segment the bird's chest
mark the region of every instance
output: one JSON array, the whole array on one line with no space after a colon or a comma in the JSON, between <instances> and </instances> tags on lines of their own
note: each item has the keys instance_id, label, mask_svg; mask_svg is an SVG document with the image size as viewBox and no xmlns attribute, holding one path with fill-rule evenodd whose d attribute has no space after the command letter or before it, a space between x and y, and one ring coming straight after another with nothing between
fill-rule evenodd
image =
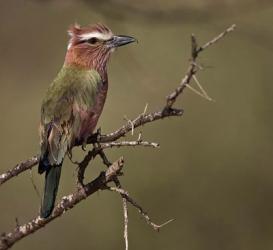
<instances>
[{"instance_id":1,"label":"bird's chest","mask_svg":"<svg viewBox=\"0 0 273 250\"><path fill-rule=\"evenodd\" d=\"M84 94L84 98L82 97L80 98L84 99L81 103L75 102L74 109L75 116L77 121L75 121L75 129L78 131L76 136L78 140L83 141L87 139L92 133L94 130L96 126L103 109L107 93L107 89L108 89L107 83L105 83L98 87L98 88L95 93L86 91Z\"/></svg>"}]
</instances>

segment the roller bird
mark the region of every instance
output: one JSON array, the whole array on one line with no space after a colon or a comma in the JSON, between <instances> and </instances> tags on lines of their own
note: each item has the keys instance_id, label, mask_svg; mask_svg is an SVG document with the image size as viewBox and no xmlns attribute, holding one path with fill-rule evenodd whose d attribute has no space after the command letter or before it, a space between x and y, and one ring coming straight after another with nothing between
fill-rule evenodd
<instances>
[{"instance_id":1,"label":"roller bird","mask_svg":"<svg viewBox=\"0 0 273 250\"><path fill-rule=\"evenodd\" d=\"M39 132L40 134L40 146L41 150L38 171L40 174L45 173L45 183L43 199L40 212L41 218L46 218L50 216L53 210L58 189L62 166L65 156L71 153L72 148L76 145L85 145L88 139L93 133L103 109L107 94L108 84L107 65L111 54L116 48L136 41L136 39L130 36L120 35L114 35L112 31L106 26L102 24L83 26L76 24L70 27L68 31L69 39L67 50L63 66L49 87L42 102L41 109L41 116Z\"/></svg>"}]
</instances>

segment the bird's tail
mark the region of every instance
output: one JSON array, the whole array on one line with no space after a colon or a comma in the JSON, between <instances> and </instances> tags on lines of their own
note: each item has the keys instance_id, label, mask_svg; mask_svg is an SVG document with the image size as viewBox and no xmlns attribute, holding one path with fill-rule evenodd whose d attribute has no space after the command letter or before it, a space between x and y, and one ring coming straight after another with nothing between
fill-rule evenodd
<instances>
[{"instance_id":1,"label":"bird's tail","mask_svg":"<svg viewBox=\"0 0 273 250\"><path fill-rule=\"evenodd\" d=\"M45 183L44 191L44 195L41 208L40 215L42 218L46 218L50 216L53 210L58 189L60 177L61 173L62 163L60 165L48 166L46 166ZM43 164L41 160L39 165Z\"/></svg>"}]
</instances>

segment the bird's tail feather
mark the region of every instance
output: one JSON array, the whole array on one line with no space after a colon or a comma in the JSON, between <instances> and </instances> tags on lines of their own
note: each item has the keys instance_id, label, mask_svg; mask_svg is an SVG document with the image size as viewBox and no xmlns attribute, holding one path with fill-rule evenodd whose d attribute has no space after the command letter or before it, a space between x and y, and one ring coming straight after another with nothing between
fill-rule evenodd
<instances>
[{"instance_id":1,"label":"bird's tail feather","mask_svg":"<svg viewBox=\"0 0 273 250\"><path fill-rule=\"evenodd\" d=\"M61 172L62 163L61 165L56 165L47 167L46 169L45 180L44 195L41 208L40 215L42 218L46 218L50 216L53 210L58 189Z\"/></svg>"}]
</instances>

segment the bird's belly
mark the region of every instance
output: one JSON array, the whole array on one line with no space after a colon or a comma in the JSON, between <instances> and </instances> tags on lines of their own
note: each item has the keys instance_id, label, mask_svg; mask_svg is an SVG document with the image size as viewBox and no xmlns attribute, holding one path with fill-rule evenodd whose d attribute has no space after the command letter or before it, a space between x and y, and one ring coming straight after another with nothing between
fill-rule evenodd
<instances>
[{"instance_id":1,"label":"bird's belly","mask_svg":"<svg viewBox=\"0 0 273 250\"><path fill-rule=\"evenodd\" d=\"M79 134L77 139L80 141L86 141L88 137L92 134L97 124L100 113L95 113L97 112L93 109L89 111L81 111L80 114L81 124L79 130Z\"/></svg>"}]
</instances>

